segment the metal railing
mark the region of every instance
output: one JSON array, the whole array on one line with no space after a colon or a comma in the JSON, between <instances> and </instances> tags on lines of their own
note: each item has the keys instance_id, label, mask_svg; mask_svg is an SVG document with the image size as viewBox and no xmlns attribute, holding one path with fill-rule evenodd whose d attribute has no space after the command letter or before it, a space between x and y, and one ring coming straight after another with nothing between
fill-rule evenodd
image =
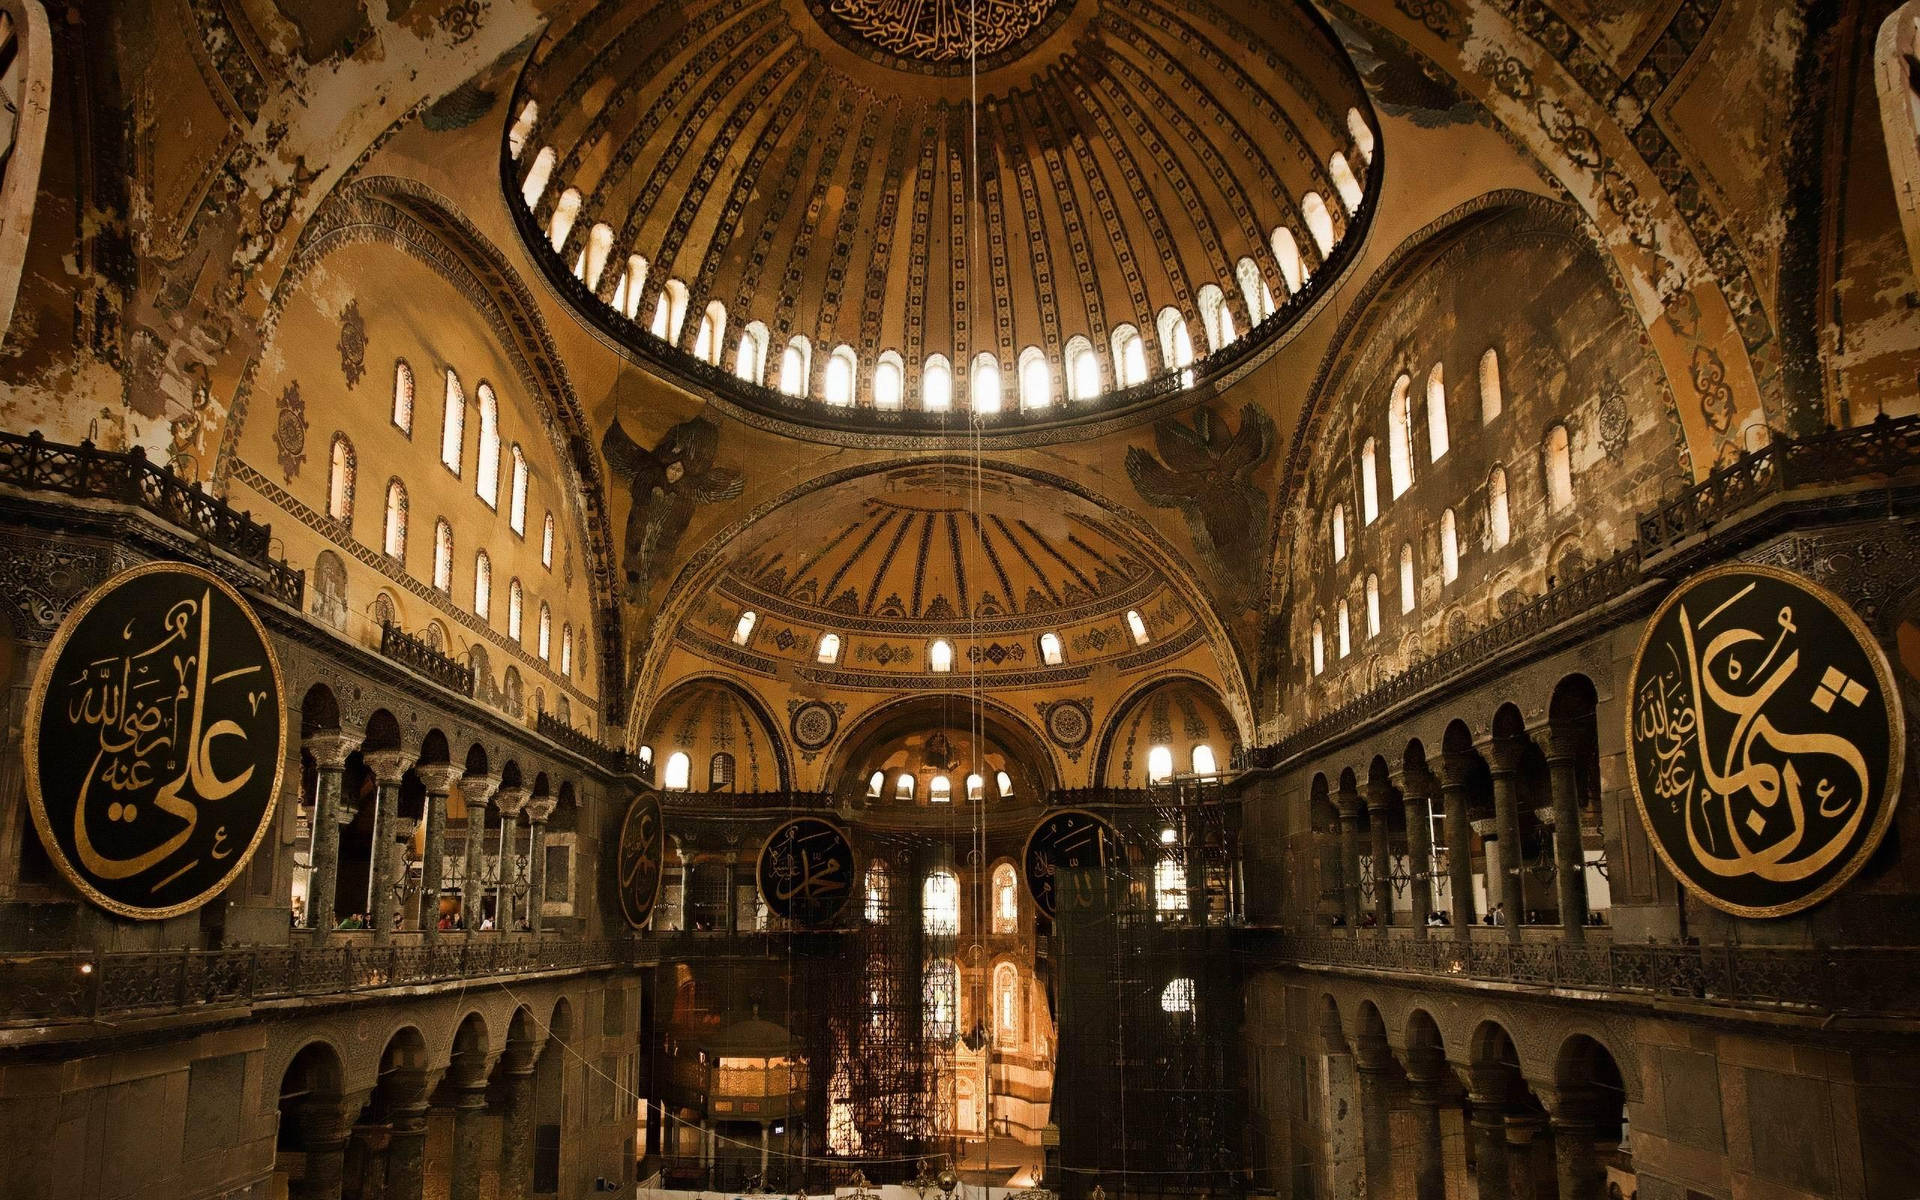
<instances>
[{"instance_id":1,"label":"metal railing","mask_svg":"<svg viewBox=\"0 0 1920 1200\"><path fill-rule=\"evenodd\" d=\"M634 772L636 765L634 756L623 750L608 746L549 712L541 710L536 714L535 731L558 745L595 763L613 775Z\"/></svg>"},{"instance_id":2,"label":"metal railing","mask_svg":"<svg viewBox=\"0 0 1920 1200\"><path fill-rule=\"evenodd\" d=\"M410 634L391 622L382 621L380 651L383 656L463 696L472 698L475 684L475 673L471 666L463 664L440 651L420 637Z\"/></svg>"}]
</instances>

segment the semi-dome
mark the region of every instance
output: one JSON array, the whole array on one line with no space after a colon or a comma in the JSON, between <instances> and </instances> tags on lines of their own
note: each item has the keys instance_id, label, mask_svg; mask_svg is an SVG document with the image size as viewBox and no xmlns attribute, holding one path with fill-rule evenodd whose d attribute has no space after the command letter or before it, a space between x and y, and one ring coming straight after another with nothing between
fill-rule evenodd
<instances>
[{"instance_id":1,"label":"semi-dome","mask_svg":"<svg viewBox=\"0 0 1920 1200\"><path fill-rule=\"evenodd\" d=\"M1345 54L1315 13L1300 3L1162 5L1148 0L1013 0L904 6L873 0L599 0L562 9L522 76L503 150L503 177L524 235L551 279L609 340L750 418L919 437L978 423L990 435L1047 429L1173 401L1242 373L1338 271L1369 212L1379 161L1365 98Z\"/></svg>"}]
</instances>

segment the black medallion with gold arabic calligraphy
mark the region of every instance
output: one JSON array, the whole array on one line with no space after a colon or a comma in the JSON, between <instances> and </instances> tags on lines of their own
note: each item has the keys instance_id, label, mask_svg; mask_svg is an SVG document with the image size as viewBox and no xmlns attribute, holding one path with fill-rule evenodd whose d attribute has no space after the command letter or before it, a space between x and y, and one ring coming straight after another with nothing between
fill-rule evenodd
<instances>
[{"instance_id":1,"label":"black medallion with gold arabic calligraphy","mask_svg":"<svg viewBox=\"0 0 1920 1200\"><path fill-rule=\"evenodd\" d=\"M1742 917L1779 917L1801 911L1829 897L1865 864L1888 829L1898 795L1904 741L1901 709L1885 657L1866 627L1840 598L1797 574L1762 565L1730 564L1697 574L1672 592L1651 619L1633 665L1626 717L1632 787L1649 836L1662 859L1683 885L1709 904Z\"/></svg>"},{"instance_id":2,"label":"black medallion with gold arabic calligraphy","mask_svg":"<svg viewBox=\"0 0 1920 1200\"><path fill-rule=\"evenodd\" d=\"M658 795L649 791L638 794L629 806L621 828L617 851L618 887L621 910L629 924L636 929L645 927L658 896L663 874L665 844L663 815Z\"/></svg>"},{"instance_id":3,"label":"black medallion with gold arabic calligraphy","mask_svg":"<svg viewBox=\"0 0 1920 1200\"><path fill-rule=\"evenodd\" d=\"M151 563L122 573L95 590L63 622L41 663L30 698L26 733L27 789L32 817L47 852L67 879L92 902L122 916L155 920L192 910L224 890L244 868L269 828L281 780L286 736L282 678L264 629L243 596L207 571L179 564Z\"/></svg>"},{"instance_id":4,"label":"black medallion with gold arabic calligraphy","mask_svg":"<svg viewBox=\"0 0 1920 1200\"><path fill-rule=\"evenodd\" d=\"M1065 809L1050 813L1038 822L1028 839L1023 855L1023 873L1038 910L1051 920L1059 908L1092 898L1079 896L1076 872L1091 870L1104 874L1108 863L1116 861L1120 843L1112 826L1097 814L1085 810Z\"/></svg>"},{"instance_id":5,"label":"black medallion with gold arabic calligraphy","mask_svg":"<svg viewBox=\"0 0 1920 1200\"><path fill-rule=\"evenodd\" d=\"M854 849L846 833L833 823L814 817L800 817L783 824L765 841L757 862L756 882L770 912L804 926L817 926L833 920L851 895L855 871Z\"/></svg>"}]
</instances>

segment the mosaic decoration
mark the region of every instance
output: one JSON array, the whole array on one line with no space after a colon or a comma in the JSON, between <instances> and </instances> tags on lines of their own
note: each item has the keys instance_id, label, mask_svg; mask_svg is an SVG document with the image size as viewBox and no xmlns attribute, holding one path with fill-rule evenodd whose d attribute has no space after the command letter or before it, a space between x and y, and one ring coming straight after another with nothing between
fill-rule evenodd
<instances>
[{"instance_id":1,"label":"mosaic decoration","mask_svg":"<svg viewBox=\"0 0 1920 1200\"><path fill-rule=\"evenodd\" d=\"M830 743L837 732L838 718L834 708L826 703L811 701L797 704L790 713L790 732L796 744L806 751L818 751Z\"/></svg>"},{"instance_id":2,"label":"mosaic decoration","mask_svg":"<svg viewBox=\"0 0 1920 1200\"><path fill-rule=\"evenodd\" d=\"M291 483L305 460L305 447L308 424L298 382L289 383L278 399L276 409L275 444L279 462L287 483Z\"/></svg>"},{"instance_id":3,"label":"mosaic decoration","mask_svg":"<svg viewBox=\"0 0 1920 1200\"><path fill-rule=\"evenodd\" d=\"M341 365L344 378L349 389L353 388L365 374L365 358L368 344L366 324L355 300L350 300L342 312L337 348L341 356Z\"/></svg>"},{"instance_id":4,"label":"mosaic decoration","mask_svg":"<svg viewBox=\"0 0 1920 1200\"><path fill-rule=\"evenodd\" d=\"M242 595L210 572L180 564L151 563L121 573L95 591L64 620L40 665L29 700L25 745L28 801L35 826L51 860L81 895L112 914L156 920L192 911L234 882L271 827L285 759L286 733L282 674L263 627Z\"/></svg>"},{"instance_id":5,"label":"mosaic decoration","mask_svg":"<svg viewBox=\"0 0 1920 1200\"><path fill-rule=\"evenodd\" d=\"M633 928L644 928L657 899L664 867L664 823L658 795L649 791L637 795L630 805L622 825L617 852L619 897L622 913Z\"/></svg>"},{"instance_id":6,"label":"mosaic decoration","mask_svg":"<svg viewBox=\"0 0 1920 1200\"><path fill-rule=\"evenodd\" d=\"M1890 826L1899 791L1904 745L1903 716L1887 660L1870 632L1844 601L1805 577L1776 567L1737 563L1705 570L1674 589L1648 623L1629 681L1626 734L1634 795L1652 845L1681 884L1709 905L1742 917L1780 917L1800 912L1835 893L1869 860Z\"/></svg>"},{"instance_id":7,"label":"mosaic decoration","mask_svg":"<svg viewBox=\"0 0 1920 1200\"><path fill-rule=\"evenodd\" d=\"M623 557L628 601L644 604L656 572L672 560L696 506L737 499L745 489L742 473L713 466L719 443L719 427L700 417L671 427L651 451L633 442L616 419L603 439L602 448L611 472L627 481L632 503L625 533Z\"/></svg>"},{"instance_id":8,"label":"mosaic decoration","mask_svg":"<svg viewBox=\"0 0 1920 1200\"><path fill-rule=\"evenodd\" d=\"M1233 595L1248 602L1259 594L1269 506L1266 494L1252 477L1273 452L1277 436L1271 417L1250 403L1242 408L1238 430L1229 430L1226 419L1205 408L1195 413L1191 427L1172 416L1153 426L1156 454L1138 446L1128 448L1125 467L1138 495L1153 507L1178 509L1185 518L1199 554Z\"/></svg>"},{"instance_id":9,"label":"mosaic decoration","mask_svg":"<svg viewBox=\"0 0 1920 1200\"><path fill-rule=\"evenodd\" d=\"M804 926L817 926L832 920L845 905L852 892L855 875L854 851L848 836L840 827L818 817L801 817L785 823L770 836L758 856L755 882L770 912Z\"/></svg>"}]
</instances>

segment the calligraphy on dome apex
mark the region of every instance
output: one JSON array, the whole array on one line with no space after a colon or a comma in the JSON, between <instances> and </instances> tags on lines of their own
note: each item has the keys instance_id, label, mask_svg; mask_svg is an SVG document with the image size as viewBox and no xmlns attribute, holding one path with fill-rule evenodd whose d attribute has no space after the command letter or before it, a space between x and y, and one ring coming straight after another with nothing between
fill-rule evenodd
<instances>
[{"instance_id":1,"label":"calligraphy on dome apex","mask_svg":"<svg viewBox=\"0 0 1920 1200\"><path fill-rule=\"evenodd\" d=\"M1055 18L1071 8L1069 0L810 0L811 5L830 29L899 59L926 64L963 64L975 58L992 62L1025 46L1058 25Z\"/></svg>"}]
</instances>

